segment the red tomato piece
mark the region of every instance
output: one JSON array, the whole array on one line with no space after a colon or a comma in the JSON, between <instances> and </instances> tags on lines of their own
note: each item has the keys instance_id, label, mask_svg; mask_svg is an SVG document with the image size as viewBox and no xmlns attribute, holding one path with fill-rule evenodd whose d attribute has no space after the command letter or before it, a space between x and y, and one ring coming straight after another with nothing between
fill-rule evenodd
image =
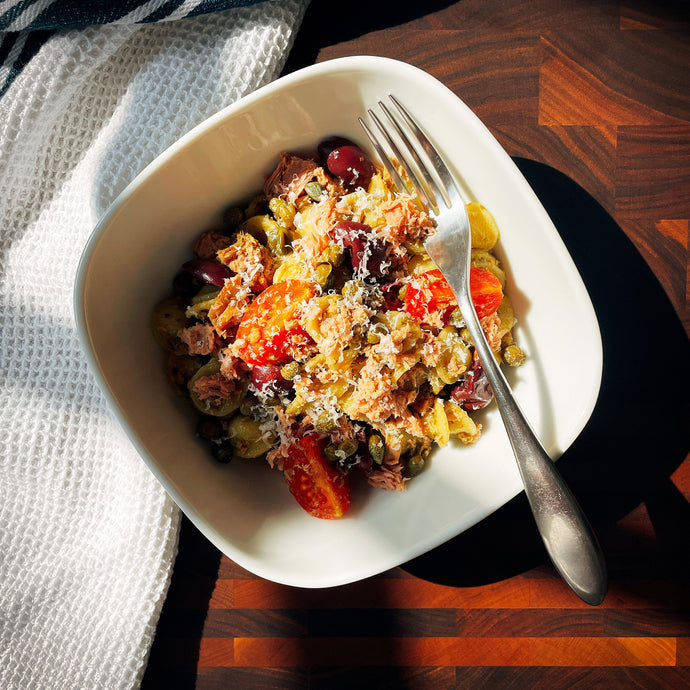
<instances>
[{"instance_id":1,"label":"red tomato piece","mask_svg":"<svg viewBox=\"0 0 690 690\"><path fill-rule=\"evenodd\" d=\"M490 315L497 311L503 299L503 293L500 281L496 275L490 271L486 269L475 267L471 267L470 276L470 291L473 303L478 316L480 319Z\"/></svg>"},{"instance_id":2,"label":"red tomato piece","mask_svg":"<svg viewBox=\"0 0 690 690\"><path fill-rule=\"evenodd\" d=\"M291 359L289 352L290 348L312 340L299 323L300 311L309 299L314 296L316 290L313 284L302 280L288 280L270 285L249 306L245 312L237 330L236 339L239 346L238 355L244 362L255 365L278 365Z\"/></svg>"},{"instance_id":3,"label":"red tomato piece","mask_svg":"<svg viewBox=\"0 0 690 690\"><path fill-rule=\"evenodd\" d=\"M455 297L449 285L439 269L433 269L414 277L407 287L404 298L405 310L413 316L423 321L431 314L441 311L443 320L446 321L452 311L457 305Z\"/></svg>"},{"instance_id":4,"label":"red tomato piece","mask_svg":"<svg viewBox=\"0 0 690 690\"><path fill-rule=\"evenodd\" d=\"M442 320L446 322L457 305L455 297L447 281L439 269L433 269L415 277L408 285L405 295L405 310L412 315L423 321L431 314L435 312L441 312ZM472 266L470 272L470 291L477 315L480 319L492 314L497 310L503 298L503 293L499 279L488 270Z\"/></svg>"},{"instance_id":5,"label":"red tomato piece","mask_svg":"<svg viewBox=\"0 0 690 690\"><path fill-rule=\"evenodd\" d=\"M351 504L351 491L348 477L337 470L335 466L324 456L323 449L326 441L313 434L304 437L296 442L291 448L289 457L285 459L283 467L289 489L299 504L312 516L323 519L336 519L342 517Z\"/></svg>"}]
</instances>

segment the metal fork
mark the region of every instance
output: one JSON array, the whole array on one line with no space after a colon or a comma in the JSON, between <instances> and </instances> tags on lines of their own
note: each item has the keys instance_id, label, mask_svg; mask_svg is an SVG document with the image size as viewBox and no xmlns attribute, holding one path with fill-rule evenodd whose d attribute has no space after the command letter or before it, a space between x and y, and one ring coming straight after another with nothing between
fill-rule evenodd
<instances>
[{"instance_id":1,"label":"metal fork","mask_svg":"<svg viewBox=\"0 0 690 690\"><path fill-rule=\"evenodd\" d=\"M519 468L527 497L539 531L554 566L573 591L587 604L598 605L603 601L607 590L607 573L602 551L591 527L568 487L540 442L520 408L487 342L470 296L469 281L471 250L471 233L465 202L456 182L441 156L413 118L397 99L390 95L394 111L379 100L379 106L389 127L370 108L368 112L387 147L360 116L359 121L385 167L400 190L416 194L436 221L437 231L425 241L425 248L451 287L492 389ZM397 163L409 179L409 185L398 171ZM428 170L430 163L435 175Z\"/></svg>"}]
</instances>

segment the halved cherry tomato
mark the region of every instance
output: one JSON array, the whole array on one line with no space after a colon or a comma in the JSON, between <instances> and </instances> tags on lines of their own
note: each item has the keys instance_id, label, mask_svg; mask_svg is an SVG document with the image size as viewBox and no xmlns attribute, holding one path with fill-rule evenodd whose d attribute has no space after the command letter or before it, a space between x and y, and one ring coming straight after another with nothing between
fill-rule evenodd
<instances>
[{"instance_id":1,"label":"halved cherry tomato","mask_svg":"<svg viewBox=\"0 0 690 690\"><path fill-rule=\"evenodd\" d=\"M309 336L299 323L299 312L316 291L315 285L306 281L293 279L273 284L259 294L246 310L237 330L238 355L246 363L257 365L276 365L286 362L291 358L288 352L291 346L312 341Z\"/></svg>"},{"instance_id":2,"label":"halved cherry tomato","mask_svg":"<svg viewBox=\"0 0 690 690\"><path fill-rule=\"evenodd\" d=\"M492 314L497 311L503 299L503 293L501 284L499 278L489 270L472 266L470 273L470 291L473 304L479 318L483 318Z\"/></svg>"},{"instance_id":3,"label":"halved cherry tomato","mask_svg":"<svg viewBox=\"0 0 690 690\"><path fill-rule=\"evenodd\" d=\"M351 491L348 477L339 472L333 464L324 456L323 449L326 441L313 434L301 438L291 447L289 457L284 461L283 468L289 489L299 504L312 516L323 519L336 519L342 517L351 504Z\"/></svg>"},{"instance_id":4,"label":"halved cherry tomato","mask_svg":"<svg viewBox=\"0 0 690 690\"><path fill-rule=\"evenodd\" d=\"M432 269L413 278L405 291L405 310L413 316L423 321L431 314L435 312L441 312L442 320L446 323L451 313L457 306L457 301L447 281L439 269ZM470 272L470 293L479 319L494 313L500 305L503 298L503 293L499 279L492 273L485 269L472 266Z\"/></svg>"}]
</instances>

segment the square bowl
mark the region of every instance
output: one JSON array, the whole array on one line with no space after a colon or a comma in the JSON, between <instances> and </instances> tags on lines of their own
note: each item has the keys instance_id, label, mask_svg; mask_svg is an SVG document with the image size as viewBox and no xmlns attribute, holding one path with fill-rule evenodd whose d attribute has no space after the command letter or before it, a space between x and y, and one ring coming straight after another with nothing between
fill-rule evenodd
<instances>
[{"instance_id":1,"label":"square bowl","mask_svg":"<svg viewBox=\"0 0 690 690\"><path fill-rule=\"evenodd\" d=\"M458 97L430 75L407 64L384 58L362 56L334 60L303 69L260 89L200 124L163 153L130 183L102 217L85 247L75 283L75 314L81 342L100 386L141 457L178 505L205 536L233 561L259 576L288 585L313 588L341 585L371 576L401 564L452 538L490 514L522 490L519 473L495 405L480 413L485 432L475 446L436 449L426 470L399 493L355 486L351 510L340 520L319 520L305 513L292 498L280 473L260 461L237 461L224 466L213 462L194 434L195 420L186 402L175 395L165 373L162 355L148 327L154 305L169 292L172 278L189 255L195 239L229 203L242 201L260 189L282 151L313 150L320 139L335 133L367 145L356 118L390 93L395 94L423 124L451 164L469 200L477 200L492 211L502 232L497 251L507 272L508 287L519 321L516 334L528 357L526 365L508 373L517 399L552 458L556 459L580 433L594 408L601 380L602 350L597 320L584 285L553 224L517 167L481 122Z\"/></svg>"}]
</instances>

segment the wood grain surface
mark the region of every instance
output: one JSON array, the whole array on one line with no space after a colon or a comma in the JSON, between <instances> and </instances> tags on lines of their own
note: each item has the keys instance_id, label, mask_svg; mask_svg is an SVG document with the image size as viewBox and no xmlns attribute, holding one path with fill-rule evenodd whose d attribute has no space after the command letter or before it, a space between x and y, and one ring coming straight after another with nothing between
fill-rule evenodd
<instances>
[{"instance_id":1,"label":"wood grain surface","mask_svg":"<svg viewBox=\"0 0 690 690\"><path fill-rule=\"evenodd\" d=\"M313 0L284 71L340 56L366 54L398 58L424 69L445 83L479 116L515 160L549 212L585 281L600 321L604 351L603 387L591 422L558 464L598 532L610 571L610 591L601 607L587 607L560 581L544 553L523 496L519 496L473 529L412 562L364 581L333 589L303 590L268 582L243 570L209 544L187 520L183 520L177 560L144 679L143 688L548 688L690 688L690 524L689 291L688 242L690 215L690 27L687 2L580 0L465 0L458 2L350 2L343 6Z\"/></svg>"}]
</instances>

